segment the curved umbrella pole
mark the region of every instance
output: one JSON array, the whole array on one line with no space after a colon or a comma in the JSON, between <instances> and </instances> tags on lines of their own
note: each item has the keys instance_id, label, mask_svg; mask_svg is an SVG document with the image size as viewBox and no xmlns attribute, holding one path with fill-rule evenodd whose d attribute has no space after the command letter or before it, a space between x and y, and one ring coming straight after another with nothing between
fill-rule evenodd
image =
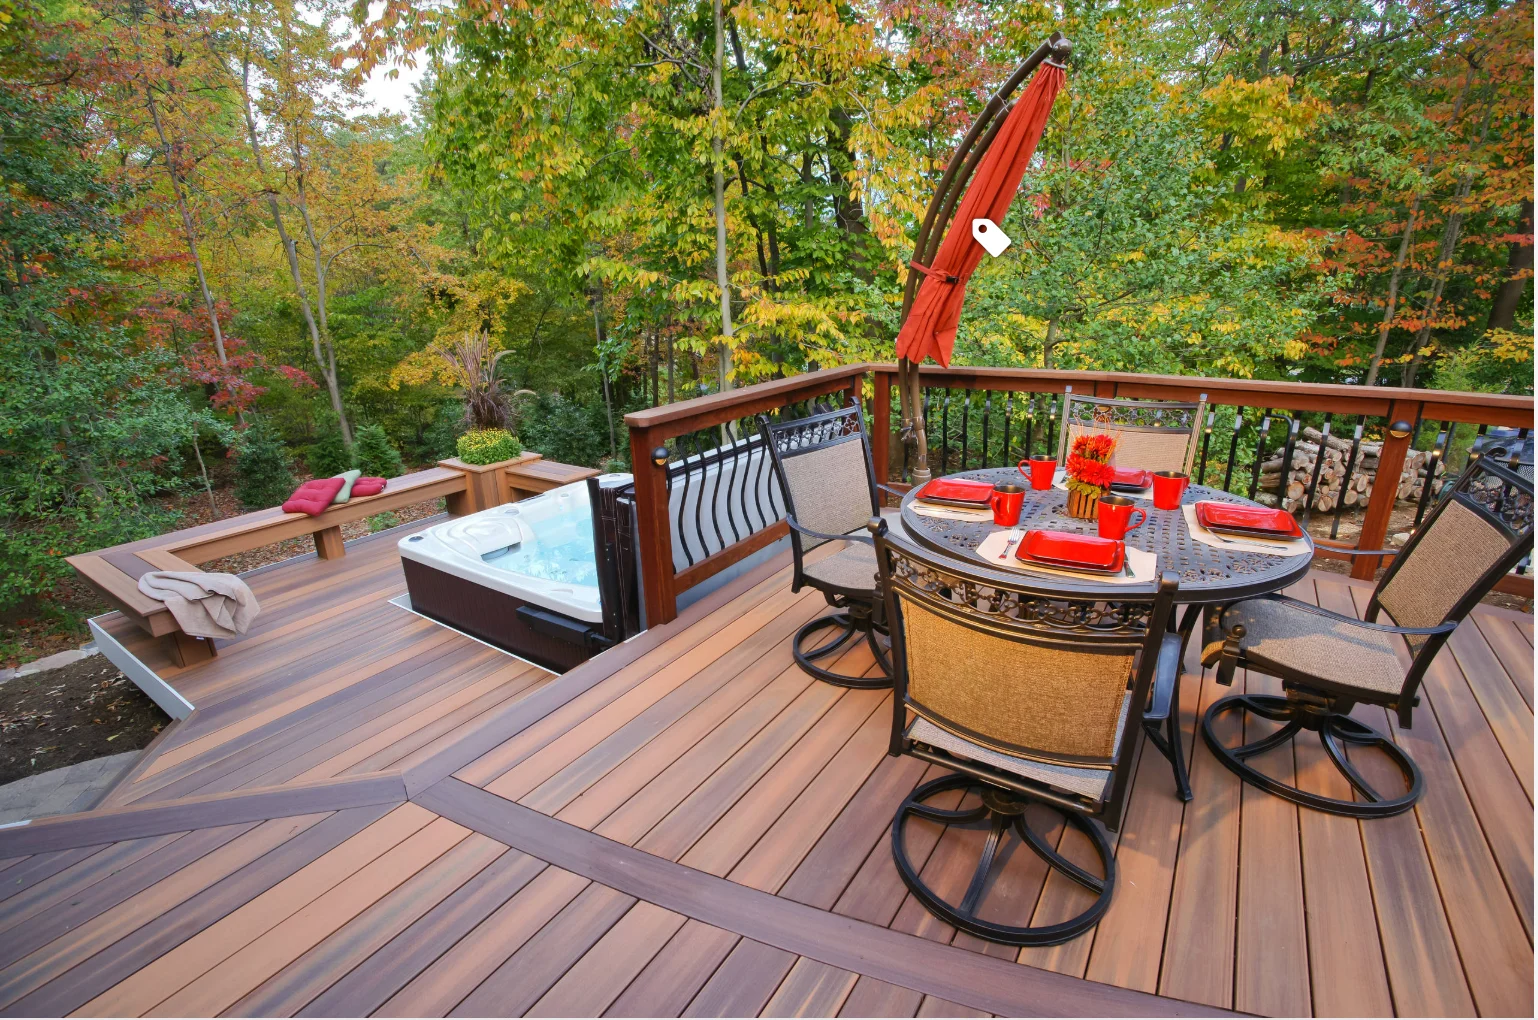
<instances>
[{"instance_id":1,"label":"curved umbrella pole","mask_svg":"<svg viewBox=\"0 0 1538 1020\"><path fill-rule=\"evenodd\" d=\"M921 272L915 267L931 265L955 210L977 166L1005 123L1010 98L1044 60L1050 58L1061 67L1072 51L1072 42L1056 31L1017 67L1004 84L991 96L958 147L937 186L917 236L899 322L899 333L914 304ZM922 412L922 383L918 365L906 358L898 359L898 385L901 409L900 439L912 449L912 483L919 487L931 480L926 433Z\"/></svg>"}]
</instances>

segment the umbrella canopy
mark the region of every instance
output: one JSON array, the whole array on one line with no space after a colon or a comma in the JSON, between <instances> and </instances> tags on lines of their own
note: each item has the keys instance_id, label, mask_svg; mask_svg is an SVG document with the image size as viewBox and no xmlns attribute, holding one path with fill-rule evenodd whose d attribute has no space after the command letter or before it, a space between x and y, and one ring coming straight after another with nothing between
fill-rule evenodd
<instances>
[{"instance_id":1,"label":"umbrella canopy","mask_svg":"<svg viewBox=\"0 0 1538 1020\"><path fill-rule=\"evenodd\" d=\"M896 354L917 364L929 356L944 367L949 363L968 280L984 254L984 249L972 236L971 222L978 217L1001 223L1017 191L1026 168L1038 144L1055 99L1065 78L1060 66L1048 60L1037 68L1029 85L1013 109L979 165L975 175L959 205L949 231L929 268L912 263L912 267L926 276L896 341Z\"/></svg>"}]
</instances>

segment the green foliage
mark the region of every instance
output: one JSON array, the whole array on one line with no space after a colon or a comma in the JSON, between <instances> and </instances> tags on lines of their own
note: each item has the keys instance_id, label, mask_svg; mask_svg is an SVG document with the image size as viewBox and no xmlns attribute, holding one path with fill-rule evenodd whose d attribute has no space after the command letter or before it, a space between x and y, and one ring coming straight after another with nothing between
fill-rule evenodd
<instances>
[{"instance_id":1,"label":"green foliage","mask_svg":"<svg viewBox=\"0 0 1538 1020\"><path fill-rule=\"evenodd\" d=\"M457 440L466 430L463 421L463 408L457 401L447 401L440 405L430 425L425 429L420 443L421 455L415 459L425 462L430 462L457 456Z\"/></svg>"},{"instance_id":2,"label":"green foliage","mask_svg":"<svg viewBox=\"0 0 1538 1020\"><path fill-rule=\"evenodd\" d=\"M601 403L584 404L556 394L541 394L522 405L519 434L524 446L558 462L597 467L610 453L610 443L605 409Z\"/></svg>"},{"instance_id":3,"label":"green foliage","mask_svg":"<svg viewBox=\"0 0 1538 1020\"><path fill-rule=\"evenodd\" d=\"M357 430L355 438L356 465L364 475L391 478L404 474L405 470L400 454L391 443L382 426L376 425L364 425Z\"/></svg>"},{"instance_id":4,"label":"green foliage","mask_svg":"<svg viewBox=\"0 0 1538 1020\"><path fill-rule=\"evenodd\" d=\"M370 516L367 521L371 533L376 533L398 526L402 523L397 513L386 511Z\"/></svg>"},{"instance_id":5,"label":"green foliage","mask_svg":"<svg viewBox=\"0 0 1538 1020\"><path fill-rule=\"evenodd\" d=\"M469 464L482 465L492 464L518 456L523 450L518 439L504 429L479 429L466 432L457 439L457 452L460 459Z\"/></svg>"},{"instance_id":6,"label":"green foliage","mask_svg":"<svg viewBox=\"0 0 1538 1020\"><path fill-rule=\"evenodd\" d=\"M45 596L69 570L63 556L155 534L170 527L176 516L148 501L151 495L177 485L184 446L212 417L196 413L182 397L175 379L176 360L162 350L142 347L111 311L115 292L103 267L103 251L118 232L113 193L93 162L88 103L65 74L34 72L63 43L44 34L29 16L0 32L0 328L0 609Z\"/></svg>"},{"instance_id":7,"label":"green foliage","mask_svg":"<svg viewBox=\"0 0 1538 1020\"><path fill-rule=\"evenodd\" d=\"M334 424L328 423L321 431L319 438L305 449L305 463L313 477L329 477L351 470L354 466L354 454L347 448L340 431Z\"/></svg>"},{"instance_id":8,"label":"green foliage","mask_svg":"<svg viewBox=\"0 0 1538 1020\"><path fill-rule=\"evenodd\" d=\"M286 449L273 429L265 422L257 420L245 429L236 444L237 497L246 510L257 510L281 505L296 489L296 481L292 473Z\"/></svg>"}]
</instances>

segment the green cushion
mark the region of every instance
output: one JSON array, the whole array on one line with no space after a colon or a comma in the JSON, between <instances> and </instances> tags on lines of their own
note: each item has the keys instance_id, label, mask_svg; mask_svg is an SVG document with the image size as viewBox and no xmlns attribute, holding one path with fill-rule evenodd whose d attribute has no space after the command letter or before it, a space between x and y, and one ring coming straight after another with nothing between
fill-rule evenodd
<instances>
[{"instance_id":1,"label":"green cushion","mask_svg":"<svg viewBox=\"0 0 1538 1020\"><path fill-rule=\"evenodd\" d=\"M361 477L361 470L354 469L332 477L339 477L343 479L343 486L332 501L333 505L349 502L354 483Z\"/></svg>"}]
</instances>

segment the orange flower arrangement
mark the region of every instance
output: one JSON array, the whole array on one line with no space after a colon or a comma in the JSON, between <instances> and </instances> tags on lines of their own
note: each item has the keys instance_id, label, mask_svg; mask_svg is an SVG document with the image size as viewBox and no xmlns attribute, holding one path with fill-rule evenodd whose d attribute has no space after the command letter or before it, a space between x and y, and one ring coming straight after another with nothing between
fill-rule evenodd
<instances>
[{"instance_id":1,"label":"orange flower arrangement","mask_svg":"<svg viewBox=\"0 0 1538 1020\"><path fill-rule=\"evenodd\" d=\"M1066 463L1067 489L1096 499L1109 488L1114 478L1114 470L1109 463L1116 444L1115 438L1108 434L1099 433L1081 435L1074 440Z\"/></svg>"}]
</instances>

